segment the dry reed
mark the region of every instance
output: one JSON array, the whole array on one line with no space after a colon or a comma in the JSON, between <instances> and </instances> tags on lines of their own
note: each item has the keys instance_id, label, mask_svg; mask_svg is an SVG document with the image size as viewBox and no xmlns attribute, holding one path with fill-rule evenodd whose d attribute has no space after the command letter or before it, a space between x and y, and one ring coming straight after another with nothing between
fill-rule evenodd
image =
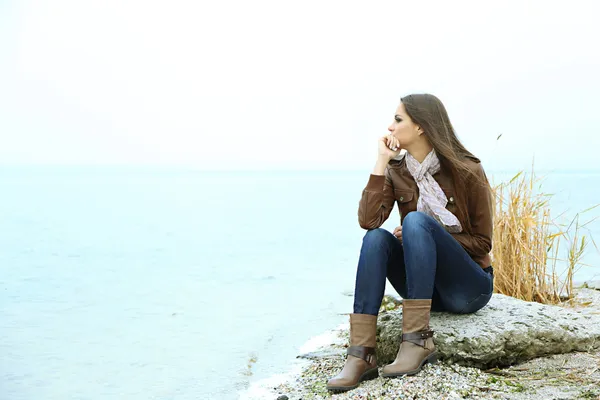
<instances>
[{"instance_id":1,"label":"dry reed","mask_svg":"<svg viewBox=\"0 0 600 400\"><path fill-rule=\"evenodd\" d=\"M551 196L535 189L539 180L532 169L529 177L521 171L508 182L493 187L495 206L493 244L492 255L495 279L495 292L507 295L528 301L534 301L547 304L557 304L572 297L573 289L573 275L583 264L583 256L590 242L595 244L590 236L581 233L587 223L580 223L580 215L591 210L595 207L583 211L577 214L569 224L559 224L551 215L549 200ZM558 258L563 247L562 242L566 240L567 250L566 259ZM563 272L559 273L557 269L557 262L567 263ZM541 184L537 187L541 190Z\"/></svg>"}]
</instances>

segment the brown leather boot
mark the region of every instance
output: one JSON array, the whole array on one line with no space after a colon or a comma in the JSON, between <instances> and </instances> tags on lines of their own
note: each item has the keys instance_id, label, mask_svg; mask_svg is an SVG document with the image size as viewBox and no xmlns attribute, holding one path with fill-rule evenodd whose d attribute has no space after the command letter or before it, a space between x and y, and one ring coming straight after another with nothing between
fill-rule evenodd
<instances>
[{"instance_id":1,"label":"brown leather boot","mask_svg":"<svg viewBox=\"0 0 600 400\"><path fill-rule=\"evenodd\" d=\"M347 356L345 364L341 372L336 376L328 381L327 386L328 391L341 392L356 388L362 381L372 379L378 377L378 371L375 353L377 316L366 314L350 314L350 346L347 350Z\"/></svg>"},{"instance_id":2,"label":"brown leather boot","mask_svg":"<svg viewBox=\"0 0 600 400\"><path fill-rule=\"evenodd\" d=\"M394 377L406 375L414 375L418 373L424 365L428 362L432 364L436 362L438 357L433 340L433 331L429 329L430 310L431 306L431 300L411 299L403 299L402 337L400 347L394 362L384 367L382 371L382 377Z\"/></svg>"}]
</instances>

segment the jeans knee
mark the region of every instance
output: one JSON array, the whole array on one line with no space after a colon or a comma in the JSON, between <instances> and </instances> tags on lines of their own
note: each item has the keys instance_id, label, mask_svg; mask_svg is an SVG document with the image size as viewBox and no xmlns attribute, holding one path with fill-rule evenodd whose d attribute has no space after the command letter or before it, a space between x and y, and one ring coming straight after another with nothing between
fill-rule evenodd
<instances>
[{"instance_id":1,"label":"jeans knee","mask_svg":"<svg viewBox=\"0 0 600 400\"><path fill-rule=\"evenodd\" d=\"M430 223L436 221L432 217L422 212L414 211L407 214L404 219L402 225L403 232L406 232L408 230L420 230L427 229Z\"/></svg>"},{"instance_id":2,"label":"jeans knee","mask_svg":"<svg viewBox=\"0 0 600 400\"><path fill-rule=\"evenodd\" d=\"M368 230L363 239L363 247L379 247L387 244L390 237L391 233L386 230L382 228L376 228L378 229Z\"/></svg>"}]
</instances>

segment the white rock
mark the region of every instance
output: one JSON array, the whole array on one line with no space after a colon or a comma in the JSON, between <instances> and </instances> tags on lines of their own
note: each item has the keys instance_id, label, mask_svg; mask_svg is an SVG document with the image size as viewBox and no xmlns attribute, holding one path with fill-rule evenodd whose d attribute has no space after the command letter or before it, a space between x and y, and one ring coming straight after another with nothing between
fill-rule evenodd
<instances>
[{"instance_id":1,"label":"white rock","mask_svg":"<svg viewBox=\"0 0 600 400\"><path fill-rule=\"evenodd\" d=\"M437 349L446 361L483 368L509 365L544 355L565 353L575 351L589 351L600 347L600 315L582 312L566 308L524 301L495 293L487 306L473 314L461 315L445 313L432 313L430 325L435 332L434 339ZM395 358L398 348L401 331L401 309L380 315L379 320L377 352L379 365L389 363Z\"/></svg>"}]
</instances>

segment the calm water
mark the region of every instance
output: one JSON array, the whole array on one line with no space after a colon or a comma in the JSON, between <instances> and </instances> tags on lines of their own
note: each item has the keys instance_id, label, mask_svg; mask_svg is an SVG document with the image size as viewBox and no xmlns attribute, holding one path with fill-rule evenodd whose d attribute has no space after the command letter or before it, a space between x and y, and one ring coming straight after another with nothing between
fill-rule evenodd
<instances>
[{"instance_id":1,"label":"calm water","mask_svg":"<svg viewBox=\"0 0 600 400\"><path fill-rule=\"evenodd\" d=\"M131 399L232 399L252 382L284 370L300 346L309 338L347 320L342 313L351 312L355 268L363 231L355 222L360 192L368 179L368 172L208 173L165 169L9 168L0 169L0 245L0 400ZM600 202L600 173L552 174L546 179L545 191L558 193L552 203L556 213L569 209L568 215ZM592 247L585 261L598 267L580 269L577 279L600 278L600 255ZM398 221L396 210L383 227L393 229ZM599 240L599 220L588 226Z\"/></svg>"}]
</instances>

